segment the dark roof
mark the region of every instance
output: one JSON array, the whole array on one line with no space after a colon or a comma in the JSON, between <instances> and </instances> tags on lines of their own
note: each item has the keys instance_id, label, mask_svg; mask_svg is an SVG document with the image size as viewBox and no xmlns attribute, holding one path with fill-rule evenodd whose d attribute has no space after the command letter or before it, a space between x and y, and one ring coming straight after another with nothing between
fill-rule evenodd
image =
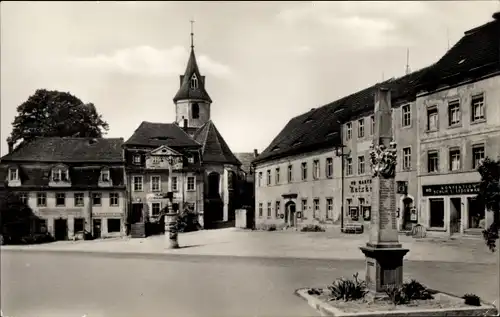
<instances>
[{"instance_id":1,"label":"dark roof","mask_svg":"<svg viewBox=\"0 0 500 317\"><path fill-rule=\"evenodd\" d=\"M128 140L123 144L126 146L143 146L158 147L164 145L175 148L176 147L200 147L200 144L195 141L175 123L154 123L143 121Z\"/></svg>"},{"instance_id":2,"label":"dark roof","mask_svg":"<svg viewBox=\"0 0 500 317\"><path fill-rule=\"evenodd\" d=\"M241 163L241 169L248 174L250 173L251 165L251 164L255 157L254 153L252 152L246 153L248 152L242 152L240 153L234 153L234 154L236 157Z\"/></svg>"},{"instance_id":3,"label":"dark roof","mask_svg":"<svg viewBox=\"0 0 500 317\"><path fill-rule=\"evenodd\" d=\"M415 98L415 88L419 81L419 78L428 70L426 68L396 79L392 79L379 83L326 105L312 110L291 119L288 123L278 135L271 143L253 162L255 163L277 158L284 157L297 153L302 153L326 147L332 147L341 143L340 128L342 122L352 120L354 117L364 115L373 111L374 107L374 96L378 88L385 87L391 89L391 96L394 106L403 101L408 101Z\"/></svg>"},{"instance_id":4,"label":"dark roof","mask_svg":"<svg viewBox=\"0 0 500 317\"><path fill-rule=\"evenodd\" d=\"M98 188L98 180L103 166L82 166L84 165L76 166L70 165L68 168L72 188ZM24 188L33 188L48 187L49 185L50 174L52 166L39 166L35 167L18 165L21 182L22 186L13 188L13 189ZM110 172L110 177L114 186L110 188L125 187L124 174L124 167L108 167ZM0 181L8 180L7 179L9 165L2 165L0 168Z\"/></svg>"},{"instance_id":5,"label":"dark roof","mask_svg":"<svg viewBox=\"0 0 500 317\"><path fill-rule=\"evenodd\" d=\"M201 76L197 63L194 51L194 49L192 48L184 75L180 75L180 87L173 100L175 102L180 100L193 99L198 99L206 101L210 103L213 102L205 89L205 76ZM190 88L190 81L193 75L194 73L198 80L198 88Z\"/></svg>"},{"instance_id":6,"label":"dark roof","mask_svg":"<svg viewBox=\"0 0 500 317\"><path fill-rule=\"evenodd\" d=\"M463 37L450 49L446 53L425 75L422 79L419 91L432 91L444 85L448 86L458 84L464 81L485 76L500 71L500 20L498 17L499 13L496 13L497 18L485 24L465 32Z\"/></svg>"},{"instance_id":7,"label":"dark roof","mask_svg":"<svg viewBox=\"0 0 500 317\"><path fill-rule=\"evenodd\" d=\"M48 162L122 162L122 150L123 138L71 138L49 137L38 137L29 142L23 142L12 152L2 157L0 161L25 161Z\"/></svg>"},{"instance_id":8,"label":"dark roof","mask_svg":"<svg viewBox=\"0 0 500 317\"><path fill-rule=\"evenodd\" d=\"M203 162L218 163L224 163L237 165L241 165L241 162L236 158L223 138L211 120L209 120L202 126L196 131L193 137L198 143L202 144L202 150Z\"/></svg>"}]
</instances>

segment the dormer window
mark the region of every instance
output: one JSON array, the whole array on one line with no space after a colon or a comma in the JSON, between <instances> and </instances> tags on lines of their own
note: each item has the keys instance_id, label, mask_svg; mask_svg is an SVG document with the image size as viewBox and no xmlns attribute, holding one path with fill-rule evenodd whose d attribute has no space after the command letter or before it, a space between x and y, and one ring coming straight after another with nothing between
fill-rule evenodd
<instances>
[{"instance_id":1,"label":"dormer window","mask_svg":"<svg viewBox=\"0 0 500 317\"><path fill-rule=\"evenodd\" d=\"M196 75L197 74L193 74L192 78L191 76L190 85L191 89L197 89L198 87L198 79Z\"/></svg>"},{"instance_id":2,"label":"dormer window","mask_svg":"<svg viewBox=\"0 0 500 317\"><path fill-rule=\"evenodd\" d=\"M9 181L18 181L19 179L19 173L17 168L10 168L9 171Z\"/></svg>"},{"instance_id":3,"label":"dormer window","mask_svg":"<svg viewBox=\"0 0 500 317\"><path fill-rule=\"evenodd\" d=\"M194 157L193 156L189 156L188 158L188 162L190 163L194 163Z\"/></svg>"},{"instance_id":4,"label":"dormer window","mask_svg":"<svg viewBox=\"0 0 500 317\"><path fill-rule=\"evenodd\" d=\"M68 171L61 168L55 168L52 173L52 180L56 182L61 181L68 181L69 179L68 175Z\"/></svg>"},{"instance_id":5,"label":"dormer window","mask_svg":"<svg viewBox=\"0 0 500 317\"><path fill-rule=\"evenodd\" d=\"M109 182L110 180L110 171L106 169L102 170L101 173L100 178L101 182Z\"/></svg>"},{"instance_id":6,"label":"dormer window","mask_svg":"<svg viewBox=\"0 0 500 317\"><path fill-rule=\"evenodd\" d=\"M140 164L141 162L141 156L138 154L137 154L133 156L133 163L136 164Z\"/></svg>"}]
</instances>

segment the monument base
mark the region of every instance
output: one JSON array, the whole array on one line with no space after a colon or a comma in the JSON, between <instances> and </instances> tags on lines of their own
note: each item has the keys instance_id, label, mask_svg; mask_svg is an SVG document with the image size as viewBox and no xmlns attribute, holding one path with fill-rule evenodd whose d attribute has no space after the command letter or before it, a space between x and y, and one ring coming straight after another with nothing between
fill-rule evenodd
<instances>
[{"instance_id":1,"label":"monument base","mask_svg":"<svg viewBox=\"0 0 500 317\"><path fill-rule=\"evenodd\" d=\"M365 279L367 287L370 292L370 297L383 297L387 296L385 291L389 285L401 286L403 282L403 259L409 250L402 248L401 244L397 243L391 244L382 244L378 245L367 243L366 247L360 247L366 258L366 275Z\"/></svg>"}]
</instances>

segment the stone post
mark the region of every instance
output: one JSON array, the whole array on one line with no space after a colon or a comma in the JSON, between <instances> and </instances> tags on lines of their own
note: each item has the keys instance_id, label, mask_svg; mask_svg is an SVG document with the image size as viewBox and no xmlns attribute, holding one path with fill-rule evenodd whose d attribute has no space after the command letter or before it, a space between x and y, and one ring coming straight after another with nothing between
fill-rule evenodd
<instances>
[{"instance_id":1,"label":"stone post","mask_svg":"<svg viewBox=\"0 0 500 317\"><path fill-rule=\"evenodd\" d=\"M366 259L366 281L369 291L375 296L385 295L384 291L390 285L401 286L403 279L403 258L409 250L403 249L398 238L396 211L395 171L396 159L396 145L393 141L391 106L391 95L389 89L381 88L375 94L375 132L370 154L370 161L372 169L372 207L369 236L369 240L366 246L360 248Z\"/></svg>"}]
</instances>

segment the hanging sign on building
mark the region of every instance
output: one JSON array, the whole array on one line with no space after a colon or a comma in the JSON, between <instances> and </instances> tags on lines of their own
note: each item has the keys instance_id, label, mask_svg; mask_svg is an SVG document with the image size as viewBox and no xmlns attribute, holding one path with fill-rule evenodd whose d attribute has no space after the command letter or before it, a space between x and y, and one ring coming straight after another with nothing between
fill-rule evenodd
<instances>
[{"instance_id":1,"label":"hanging sign on building","mask_svg":"<svg viewBox=\"0 0 500 317\"><path fill-rule=\"evenodd\" d=\"M401 194L406 195L408 191L408 183L405 181L397 181L397 194Z\"/></svg>"},{"instance_id":2,"label":"hanging sign on building","mask_svg":"<svg viewBox=\"0 0 500 317\"><path fill-rule=\"evenodd\" d=\"M302 212L297 212L296 214L298 219L301 219L302 217Z\"/></svg>"},{"instance_id":3,"label":"hanging sign on building","mask_svg":"<svg viewBox=\"0 0 500 317\"><path fill-rule=\"evenodd\" d=\"M436 196L451 195L474 194L479 194L479 183L462 183L460 184L452 184L432 185L428 185L422 186L422 190L423 196Z\"/></svg>"},{"instance_id":4,"label":"hanging sign on building","mask_svg":"<svg viewBox=\"0 0 500 317\"><path fill-rule=\"evenodd\" d=\"M370 192L372 191L372 187L371 186L372 180L370 179L363 179L365 180L351 181L349 188L350 187L351 194L352 193L357 193Z\"/></svg>"}]
</instances>

